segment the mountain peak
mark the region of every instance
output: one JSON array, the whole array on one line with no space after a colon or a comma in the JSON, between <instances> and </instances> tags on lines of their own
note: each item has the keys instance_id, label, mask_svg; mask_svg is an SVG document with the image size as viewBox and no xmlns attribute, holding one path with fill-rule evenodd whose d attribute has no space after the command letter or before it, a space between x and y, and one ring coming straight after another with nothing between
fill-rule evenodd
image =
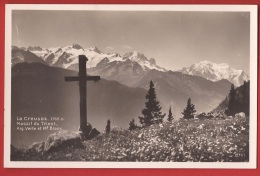
<instances>
[{"instance_id":1,"label":"mountain peak","mask_svg":"<svg viewBox=\"0 0 260 176\"><path fill-rule=\"evenodd\" d=\"M128 58L129 60L137 62L141 62L148 61L147 57L143 54L137 51L131 51L133 52L129 52L124 55L124 57Z\"/></svg>"},{"instance_id":2,"label":"mountain peak","mask_svg":"<svg viewBox=\"0 0 260 176\"><path fill-rule=\"evenodd\" d=\"M218 64L207 60L201 61L198 63L193 65L197 65L198 67L198 65L202 66L206 67L204 66L208 66L223 67L231 67L226 63L221 63L219 64Z\"/></svg>"},{"instance_id":3,"label":"mountain peak","mask_svg":"<svg viewBox=\"0 0 260 176\"><path fill-rule=\"evenodd\" d=\"M29 51L42 51L43 49L39 46L32 46L34 47L30 46L26 49Z\"/></svg>"},{"instance_id":4,"label":"mountain peak","mask_svg":"<svg viewBox=\"0 0 260 176\"><path fill-rule=\"evenodd\" d=\"M141 53L135 50L136 51L129 52L133 55L140 56L141 55L145 55Z\"/></svg>"},{"instance_id":5,"label":"mountain peak","mask_svg":"<svg viewBox=\"0 0 260 176\"><path fill-rule=\"evenodd\" d=\"M156 62L154 58L152 58L148 60L146 56L144 54L137 51L131 51L133 52L129 52L124 55L124 60L129 59L130 61L138 63L144 70L149 70L153 69L165 72L167 70L156 65Z\"/></svg>"},{"instance_id":6,"label":"mountain peak","mask_svg":"<svg viewBox=\"0 0 260 176\"><path fill-rule=\"evenodd\" d=\"M72 48L80 50L80 49L84 50L82 46L78 44L74 43L72 44Z\"/></svg>"},{"instance_id":7,"label":"mountain peak","mask_svg":"<svg viewBox=\"0 0 260 176\"><path fill-rule=\"evenodd\" d=\"M90 47L89 50L92 51L97 52L95 53L101 54L101 52L95 45L94 47Z\"/></svg>"},{"instance_id":8,"label":"mountain peak","mask_svg":"<svg viewBox=\"0 0 260 176\"><path fill-rule=\"evenodd\" d=\"M242 70L235 69L230 67L229 65L225 63L221 63L219 64L205 60L198 63L194 64L189 67L186 67L180 70L183 73L191 75L200 76L207 79L215 82L223 79L226 79L233 83L235 86L239 86L243 84L243 82L249 80L248 75Z\"/></svg>"},{"instance_id":9,"label":"mountain peak","mask_svg":"<svg viewBox=\"0 0 260 176\"><path fill-rule=\"evenodd\" d=\"M207 60L202 60L204 61L200 61L200 62L196 64L203 65L210 65L214 64L214 63Z\"/></svg>"},{"instance_id":10,"label":"mountain peak","mask_svg":"<svg viewBox=\"0 0 260 176\"><path fill-rule=\"evenodd\" d=\"M203 64L204 62L204 64L213 63L207 60L203 60L203 61L198 62Z\"/></svg>"}]
</instances>

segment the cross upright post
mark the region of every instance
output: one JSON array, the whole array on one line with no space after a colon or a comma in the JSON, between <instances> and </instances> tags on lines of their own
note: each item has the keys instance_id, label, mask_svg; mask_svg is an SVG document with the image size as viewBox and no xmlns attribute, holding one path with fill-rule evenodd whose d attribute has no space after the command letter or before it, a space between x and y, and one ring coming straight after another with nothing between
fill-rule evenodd
<instances>
[{"instance_id":1,"label":"cross upright post","mask_svg":"<svg viewBox=\"0 0 260 176\"><path fill-rule=\"evenodd\" d=\"M86 95L87 97L86 77L86 62L88 61L87 57L80 55L79 58L79 83L80 101L80 127L81 129L85 128L81 125L87 125L87 100Z\"/></svg>"},{"instance_id":2,"label":"cross upright post","mask_svg":"<svg viewBox=\"0 0 260 176\"><path fill-rule=\"evenodd\" d=\"M79 85L80 101L80 129L84 134L84 131L88 130L87 127L87 86L86 81L96 81L100 80L100 76L87 76L86 66L86 62L88 61L87 57L84 55L79 55L79 75L74 77L65 77L65 81L69 82L72 81L79 81Z\"/></svg>"}]
</instances>

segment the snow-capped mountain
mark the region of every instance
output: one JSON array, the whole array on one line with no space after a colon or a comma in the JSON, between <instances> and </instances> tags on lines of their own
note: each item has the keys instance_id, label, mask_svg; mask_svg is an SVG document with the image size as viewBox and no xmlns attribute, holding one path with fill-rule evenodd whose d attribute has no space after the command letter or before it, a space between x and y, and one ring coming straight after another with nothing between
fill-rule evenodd
<instances>
[{"instance_id":1,"label":"snow-capped mountain","mask_svg":"<svg viewBox=\"0 0 260 176\"><path fill-rule=\"evenodd\" d=\"M148 70L155 69L161 71L167 71L167 70L156 65L155 59L149 59L143 54L136 51L131 52L127 53L123 56L120 56L120 54L114 53L104 53L97 48L98 47L93 47L85 49L78 44L73 44L72 46L68 46L55 48L50 48L46 49L39 47L28 47L27 50L33 53L42 58L45 62L51 66L60 67L62 68L75 70L77 68L78 60L78 55L86 55L88 59L87 68L92 68L97 66L100 62L109 64L110 63L116 63L125 62L128 60L141 66L143 70Z\"/></svg>"},{"instance_id":2,"label":"snow-capped mountain","mask_svg":"<svg viewBox=\"0 0 260 176\"><path fill-rule=\"evenodd\" d=\"M49 53L49 50L44 48L42 48L39 46L31 46L27 47L26 49L23 49L28 51L29 51L33 53L39 57L43 57L48 51ZM24 48L20 48L22 49Z\"/></svg>"},{"instance_id":3,"label":"snow-capped mountain","mask_svg":"<svg viewBox=\"0 0 260 176\"><path fill-rule=\"evenodd\" d=\"M194 64L189 67L182 68L180 71L183 73L191 75L200 76L207 79L215 82L223 79L227 79L228 80L236 86L239 86L243 84L245 82L243 81L248 81L249 79L248 75L242 70L235 69L229 66L228 64L224 63L218 64L208 61L201 61L201 62Z\"/></svg>"},{"instance_id":4,"label":"snow-capped mountain","mask_svg":"<svg viewBox=\"0 0 260 176\"><path fill-rule=\"evenodd\" d=\"M156 65L156 63L154 59L148 59L145 55L135 51L127 53L123 56L122 60L117 59L116 61L114 58L112 62L110 58L106 58L102 60L94 67L88 69L88 73L92 75L99 75L103 78L110 80L115 80L128 86L132 87L150 71L152 70L156 70L160 72L166 72L166 69L164 69ZM76 64L74 68L75 69L71 68L70 69L74 70L79 67Z\"/></svg>"},{"instance_id":5,"label":"snow-capped mountain","mask_svg":"<svg viewBox=\"0 0 260 176\"><path fill-rule=\"evenodd\" d=\"M154 58L152 58L148 60L146 56L143 54L136 51L134 51L132 52L126 53L124 56L124 58L126 58L134 62L137 62L144 70L148 69L151 70L149 69L154 69L159 71L163 71L163 72L167 71L167 70L156 65L156 62Z\"/></svg>"}]
</instances>

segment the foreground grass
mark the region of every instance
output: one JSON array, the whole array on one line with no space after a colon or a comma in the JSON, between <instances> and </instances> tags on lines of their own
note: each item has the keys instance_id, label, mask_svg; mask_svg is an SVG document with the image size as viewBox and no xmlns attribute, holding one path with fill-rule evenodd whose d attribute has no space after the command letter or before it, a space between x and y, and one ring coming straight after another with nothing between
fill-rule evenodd
<instances>
[{"instance_id":1,"label":"foreground grass","mask_svg":"<svg viewBox=\"0 0 260 176\"><path fill-rule=\"evenodd\" d=\"M23 149L12 152L11 160L44 161L151 161L194 162L245 162L249 161L249 119L236 119L220 120L182 120L175 122L167 122L150 126L142 129L138 129L133 131L114 129L108 134L102 134L94 139L92 140L83 142L81 147L72 147L66 148L50 153L39 153L35 151Z\"/></svg>"}]
</instances>

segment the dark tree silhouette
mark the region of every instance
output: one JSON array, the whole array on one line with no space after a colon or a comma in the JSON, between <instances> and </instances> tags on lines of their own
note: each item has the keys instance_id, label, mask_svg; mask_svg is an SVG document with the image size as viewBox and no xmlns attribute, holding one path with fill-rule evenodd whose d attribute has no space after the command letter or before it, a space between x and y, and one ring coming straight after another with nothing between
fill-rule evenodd
<instances>
[{"instance_id":1,"label":"dark tree silhouette","mask_svg":"<svg viewBox=\"0 0 260 176\"><path fill-rule=\"evenodd\" d=\"M249 80L247 83L245 80L243 86L241 86L242 88L242 99L240 107L241 111L245 113L247 115L249 115L250 107L249 109L250 105L249 107L250 103L250 87Z\"/></svg>"},{"instance_id":2,"label":"dark tree silhouette","mask_svg":"<svg viewBox=\"0 0 260 176\"><path fill-rule=\"evenodd\" d=\"M183 118L186 119L190 119L194 118L194 113L196 112L195 107L191 102L191 98L189 98L187 102L187 106L186 107L183 111L182 114L184 115Z\"/></svg>"},{"instance_id":3,"label":"dark tree silhouette","mask_svg":"<svg viewBox=\"0 0 260 176\"><path fill-rule=\"evenodd\" d=\"M239 87L235 88L234 85L231 85L231 87L227 100L228 100L227 105L227 107L224 113L230 116L234 116L236 113L243 112L247 115L249 115L250 107L249 109L250 99L250 82L248 81L249 82L244 81L244 84Z\"/></svg>"},{"instance_id":4,"label":"dark tree silhouette","mask_svg":"<svg viewBox=\"0 0 260 176\"><path fill-rule=\"evenodd\" d=\"M172 113L171 108L170 106L169 111L168 118L167 119L168 121L172 121L174 119Z\"/></svg>"},{"instance_id":5,"label":"dark tree silhouette","mask_svg":"<svg viewBox=\"0 0 260 176\"><path fill-rule=\"evenodd\" d=\"M109 119L107 122L106 128L106 132L107 134L110 133L110 127L111 121Z\"/></svg>"},{"instance_id":6,"label":"dark tree silhouette","mask_svg":"<svg viewBox=\"0 0 260 176\"><path fill-rule=\"evenodd\" d=\"M166 114L162 114L161 110L161 106L159 105L159 101L157 101L156 96L154 85L154 84L151 80L150 83L150 87L147 93L145 99L146 97L145 107L142 111L143 117L139 117L140 121L140 122L142 125L143 126L148 126L152 124L157 123L163 122L163 119Z\"/></svg>"},{"instance_id":7,"label":"dark tree silhouette","mask_svg":"<svg viewBox=\"0 0 260 176\"><path fill-rule=\"evenodd\" d=\"M135 121L136 120L132 119L129 124L129 128L127 128L131 131L136 129L137 127L136 123L135 125Z\"/></svg>"},{"instance_id":8,"label":"dark tree silhouette","mask_svg":"<svg viewBox=\"0 0 260 176\"><path fill-rule=\"evenodd\" d=\"M226 114L230 116L233 116L236 112L236 104L237 106L236 97L236 93L235 88L233 83L231 86L231 87L228 97L229 97L228 106L226 110L225 111Z\"/></svg>"}]
</instances>

